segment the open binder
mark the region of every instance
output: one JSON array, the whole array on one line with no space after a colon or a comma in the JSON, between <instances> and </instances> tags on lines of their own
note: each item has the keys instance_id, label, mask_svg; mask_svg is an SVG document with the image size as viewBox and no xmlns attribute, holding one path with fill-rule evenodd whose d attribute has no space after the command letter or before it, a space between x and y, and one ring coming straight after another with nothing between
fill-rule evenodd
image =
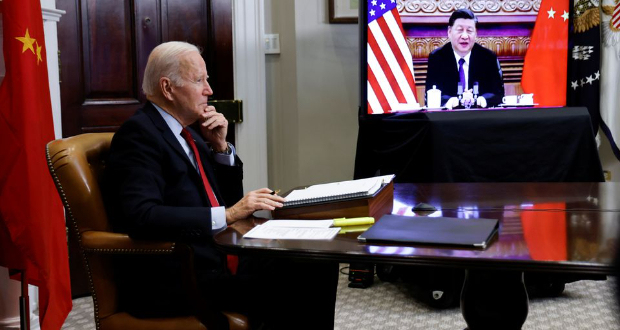
<instances>
[{"instance_id":1,"label":"open binder","mask_svg":"<svg viewBox=\"0 0 620 330\"><path fill-rule=\"evenodd\" d=\"M391 213L393 204L393 181L394 175L389 175L365 179L346 181L317 185L295 190L283 195L287 200L283 207L272 212L274 219L325 219L359 217L371 216L377 219L386 214Z\"/></svg>"},{"instance_id":2,"label":"open binder","mask_svg":"<svg viewBox=\"0 0 620 330\"><path fill-rule=\"evenodd\" d=\"M357 198L364 198L372 196L384 186L390 183L393 179L395 175L388 175L369 178L314 185L301 189L296 189L284 196L287 200L284 204L285 208L298 205L305 205Z\"/></svg>"}]
</instances>

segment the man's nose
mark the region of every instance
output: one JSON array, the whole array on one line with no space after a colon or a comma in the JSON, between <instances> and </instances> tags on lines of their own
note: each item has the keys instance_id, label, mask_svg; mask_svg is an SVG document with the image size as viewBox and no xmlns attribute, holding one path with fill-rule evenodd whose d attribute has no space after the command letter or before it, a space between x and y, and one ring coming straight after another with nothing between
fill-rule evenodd
<instances>
[{"instance_id":1,"label":"man's nose","mask_svg":"<svg viewBox=\"0 0 620 330\"><path fill-rule=\"evenodd\" d=\"M213 94L213 90L212 90L210 85L207 81L204 91L205 96L206 95L210 95L209 96Z\"/></svg>"},{"instance_id":2,"label":"man's nose","mask_svg":"<svg viewBox=\"0 0 620 330\"><path fill-rule=\"evenodd\" d=\"M465 39L469 38L469 34L467 32L463 32L461 35L461 38Z\"/></svg>"}]
</instances>

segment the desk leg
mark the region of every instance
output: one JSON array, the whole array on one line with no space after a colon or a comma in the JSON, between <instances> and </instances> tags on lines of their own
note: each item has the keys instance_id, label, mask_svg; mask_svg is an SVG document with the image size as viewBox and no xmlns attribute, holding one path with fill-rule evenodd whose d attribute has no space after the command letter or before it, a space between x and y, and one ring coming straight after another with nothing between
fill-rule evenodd
<instances>
[{"instance_id":1,"label":"desk leg","mask_svg":"<svg viewBox=\"0 0 620 330\"><path fill-rule=\"evenodd\" d=\"M523 272L507 271L466 270L465 280L461 294L461 310L469 330L483 330L490 329L517 330L521 328L527 318L529 299L523 280Z\"/></svg>"}]
</instances>

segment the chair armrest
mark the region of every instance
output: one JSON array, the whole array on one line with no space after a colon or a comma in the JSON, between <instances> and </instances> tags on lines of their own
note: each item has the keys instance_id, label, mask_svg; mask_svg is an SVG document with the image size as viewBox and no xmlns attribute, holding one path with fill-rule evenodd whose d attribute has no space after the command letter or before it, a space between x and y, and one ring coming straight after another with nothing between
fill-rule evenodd
<instances>
[{"instance_id":1,"label":"chair armrest","mask_svg":"<svg viewBox=\"0 0 620 330\"><path fill-rule=\"evenodd\" d=\"M86 251L90 252L110 254L173 254L175 247L175 242L156 241L138 240L130 238L127 234L119 233L96 231L86 231L81 234L82 245Z\"/></svg>"}]
</instances>

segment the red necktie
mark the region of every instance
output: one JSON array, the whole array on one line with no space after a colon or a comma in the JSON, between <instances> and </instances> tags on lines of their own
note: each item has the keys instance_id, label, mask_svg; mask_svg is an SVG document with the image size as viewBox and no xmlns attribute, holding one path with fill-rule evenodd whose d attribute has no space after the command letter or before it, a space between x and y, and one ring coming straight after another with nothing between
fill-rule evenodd
<instances>
[{"instance_id":1,"label":"red necktie","mask_svg":"<svg viewBox=\"0 0 620 330\"><path fill-rule=\"evenodd\" d=\"M212 188L204 171L200 157L195 143L189 131L184 127L181 134L188 144L193 151L196 164L199 170L202 181L209 200L212 207L216 207L220 206L215 196Z\"/></svg>"},{"instance_id":2,"label":"red necktie","mask_svg":"<svg viewBox=\"0 0 620 330\"><path fill-rule=\"evenodd\" d=\"M194 157L196 161L196 164L199 170L201 178L211 205L212 207L216 207L220 206L215 196L212 188L204 171L196 145L192 137L190 132L184 127L180 134L186 141L194 153ZM238 265L238 257L234 255L227 255L227 265L232 274L236 274L237 269Z\"/></svg>"}]
</instances>

